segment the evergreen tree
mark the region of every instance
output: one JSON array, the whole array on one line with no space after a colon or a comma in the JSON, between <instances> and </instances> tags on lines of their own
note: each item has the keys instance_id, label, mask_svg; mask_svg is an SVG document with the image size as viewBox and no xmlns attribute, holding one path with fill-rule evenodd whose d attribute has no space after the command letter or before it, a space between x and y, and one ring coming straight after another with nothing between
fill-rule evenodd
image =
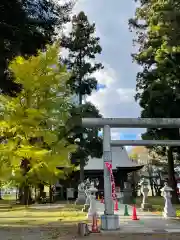
<instances>
[{"instance_id":1,"label":"evergreen tree","mask_svg":"<svg viewBox=\"0 0 180 240\"><path fill-rule=\"evenodd\" d=\"M2 0L0 6L0 30L1 34L0 39L0 91L6 94L13 95L20 91L21 87L20 85L13 82L13 78L10 74L8 70L8 64L16 55L28 56L36 54L38 49L44 49L46 44L51 44L54 36L56 36L55 29L60 29L63 23L65 23L69 20L68 15L73 7L71 2L63 5L59 5L59 2L43 0L25 0L21 1L17 0Z\"/></svg>"},{"instance_id":2,"label":"evergreen tree","mask_svg":"<svg viewBox=\"0 0 180 240\"><path fill-rule=\"evenodd\" d=\"M74 108L72 112L72 118L78 114L82 117L101 117L98 110L91 104L89 103L82 104L83 98L84 100L87 95L91 95L92 91L97 89L97 79L91 76L92 73L103 68L102 64L94 61L97 54L101 54L102 49L99 43L100 38L95 36L95 24L90 24L87 17L84 12L80 12L77 16L73 16L72 21L72 30L68 36L63 36L61 42L61 46L67 49L69 54L67 58L63 60L66 65L68 70L71 71L71 76L68 82L69 87L70 86L72 95L78 96L78 104ZM79 139L78 143L79 147L75 154L71 155L73 162L80 163L80 180L83 181L84 177L84 166L89 156L98 156L98 157L102 155L102 147L101 138L98 137L98 130L80 128L75 127L71 135L72 136L71 140Z\"/></svg>"},{"instance_id":3,"label":"evergreen tree","mask_svg":"<svg viewBox=\"0 0 180 240\"><path fill-rule=\"evenodd\" d=\"M59 65L58 60L59 44L48 47L47 52L39 52L37 56L26 59L19 57L15 58L10 64L9 68L13 73L15 77L15 83L23 85L23 88L16 98L1 95L1 109L0 130L1 134L0 155L0 166L6 169L11 169L8 173L13 171L14 175L13 179L21 185L21 200L23 204L28 204L29 186L45 183L50 184L55 183L59 177L61 177L63 173L56 168L59 166L72 167L68 160L68 152L75 150L75 146L68 144L64 138L59 138L59 131L60 127L65 125L68 118L71 105L69 95L69 90L66 85L69 75L63 65Z\"/></svg>"},{"instance_id":4,"label":"evergreen tree","mask_svg":"<svg viewBox=\"0 0 180 240\"><path fill-rule=\"evenodd\" d=\"M139 46L138 52L132 55L134 60L143 68L137 75L137 79L136 90L137 90L136 99L142 108L141 117L151 117L158 118L162 117L167 118L179 118L180 114L179 110L180 100L179 96L180 90L180 20L180 4L178 0L171 1L169 0L164 1L156 0L146 1L138 0L139 6L136 10L135 18L130 20L130 25L136 32L136 37L135 41ZM175 191L173 191L173 203L179 202L176 192L176 182L174 174L174 165L173 152L179 152L179 148L165 147L154 148L158 153L167 155L168 163L168 167L169 183ZM179 140L179 129L147 129L147 133L143 134L143 139L171 139Z\"/></svg>"}]
</instances>

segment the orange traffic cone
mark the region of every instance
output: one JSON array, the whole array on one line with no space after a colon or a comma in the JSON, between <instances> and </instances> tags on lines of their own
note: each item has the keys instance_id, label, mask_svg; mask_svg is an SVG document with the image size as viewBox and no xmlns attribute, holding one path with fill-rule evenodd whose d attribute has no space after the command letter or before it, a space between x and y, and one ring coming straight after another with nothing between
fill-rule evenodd
<instances>
[{"instance_id":1,"label":"orange traffic cone","mask_svg":"<svg viewBox=\"0 0 180 240\"><path fill-rule=\"evenodd\" d=\"M116 198L114 206L114 210L116 211L120 210L118 208L118 200Z\"/></svg>"},{"instance_id":2,"label":"orange traffic cone","mask_svg":"<svg viewBox=\"0 0 180 240\"><path fill-rule=\"evenodd\" d=\"M100 202L103 203L104 203L104 200L103 195Z\"/></svg>"},{"instance_id":3,"label":"orange traffic cone","mask_svg":"<svg viewBox=\"0 0 180 240\"><path fill-rule=\"evenodd\" d=\"M99 231L97 221L97 217L95 214L93 217L92 229L92 233L98 233Z\"/></svg>"},{"instance_id":4,"label":"orange traffic cone","mask_svg":"<svg viewBox=\"0 0 180 240\"><path fill-rule=\"evenodd\" d=\"M133 209L132 220L139 220L137 217L136 208L134 204Z\"/></svg>"}]
</instances>

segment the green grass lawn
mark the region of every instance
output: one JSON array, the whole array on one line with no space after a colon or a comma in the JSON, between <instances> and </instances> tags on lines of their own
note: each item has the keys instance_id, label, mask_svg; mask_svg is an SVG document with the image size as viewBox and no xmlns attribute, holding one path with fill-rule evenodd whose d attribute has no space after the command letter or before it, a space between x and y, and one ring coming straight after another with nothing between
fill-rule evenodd
<instances>
[{"instance_id":1,"label":"green grass lawn","mask_svg":"<svg viewBox=\"0 0 180 240\"><path fill-rule=\"evenodd\" d=\"M0 234L2 239L12 239L17 240L21 239L23 233L24 238L28 237L28 239L35 239L33 240L42 239L39 235L43 234L43 240L50 239L58 239L68 236L69 239L72 239L77 233L77 223L82 222L88 222L86 215L86 213L81 212L82 206L77 206L73 204L59 204L58 208L39 209L31 208L32 206L13 205L9 205L7 200L2 200L0 203Z\"/></svg>"},{"instance_id":2,"label":"green grass lawn","mask_svg":"<svg viewBox=\"0 0 180 240\"><path fill-rule=\"evenodd\" d=\"M0 227L5 226L14 226L12 227L21 226L26 226L30 227L36 225L40 226L41 225L45 225L53 223L56 223L61 225L61 223L67 223L72 224L77 223L81 221L87 221L86 217L86 213L81 212L82 206L78 206L67 204L69 205L62 205L58 208L41 209L37 209L29 207L17 205L12 206L10 207L4 202L1 204L0 202Z\"/></svg>"},{"instance_id":3,"label":"green grass lawn","mask_svg":"<svg viewBox=\"0 0 180 240\"><path fill-rule=\"evenodd\" d=\"M64 222L68 223L68 222L73 224L82 221L86 221L86 213L81 212L82 206L78 205L71 204L67 204L67 202L61 202L59 206L61 207L57 208L53 208L41 209L30 208L34 205L30 206L24 206L17 204L14 195L8 194L5 195L3 195L3 199L1 200L0 201L0 227L3 226L13 226L13 227L21 225L25 226L38 225L38 226L53 223L60 223L62 224Z\"/></svg>"},{"instance_id":4,"label":"green grass lawn","mask_svg":"<svg viewBox=\"0 0 180 240\"><path fill-rule=\"evenodd\" d=\"M151 204L153 209L151 210L154 212L162 213L164 208L164 198L162 197L148 197L148 200L150 204ZM175 204L177 205L173 205L176 210L176 213L179 218L180 216L180 204ZM142 198L143 197L140 197L136 198L136 203L137 207L140 207L141 206Z\"/></svg>"}]
</instances>

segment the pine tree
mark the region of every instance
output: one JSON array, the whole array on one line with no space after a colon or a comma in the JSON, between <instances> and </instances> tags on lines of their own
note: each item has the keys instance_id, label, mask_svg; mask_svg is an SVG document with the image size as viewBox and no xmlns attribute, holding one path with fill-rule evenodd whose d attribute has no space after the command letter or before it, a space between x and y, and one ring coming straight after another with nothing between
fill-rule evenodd
<instances>
[{"instance_id":1,"label":"pine tree","mask_svg":"<svg viewBox=\"0 0 180 240\"><path fill-rule=\"evenodd\" d=\"M180 88L180 27L180 5L179 1L173 1L167 0L165 1L155 0L149 1L138 1L140 5L136 10L135 18L130 20L130 25L136 32L137 36L135 41L139 46L137 53L133 55L133 59L143 68L137 75L136 82L137 80L136 89L137 90L136 99L142 108L141 117L168 118L179 118L180 116L179 110L180 100L179 96ZM163 147L155 148L156 152L167 156L168 162L168 167L169 183L174 190L173 193L173 203L179 202L176 192L176 182L174 174L174 164L173 153L179 151L179 149L170 147L169 148ZM179 140L179 129L147 129L147 133L143 134L143 139L175 139Z\"/></svg>"},{"instance_id":2,"label":"pine tree","mask_svg":"<svg viewBox=\"0 0 180 240\"><path fill-rule=\"evenodd\" d=\"M30 56L36 54L38 49L44 49L47 44L51 44L54 38L58 32L58 30L62 28L62 24L68 21L68 16L73 6L72 2L63 5L59 5L59 2L43 0L25 0L21 1L17 0L2 0L0 8L0 30L1 34L0 39L0 91L6 94L14 95L21 90L21 86L14 83L13 80L13 76L9 73L8 68L9 61L11 61L15 56L19 55L26 56ZM54 30L57 29L57 32Z\"/></svg>"},{"instance_id":3,"label":"pine tree","mask_svg":"<svg viewBox=\"0 0 180 240\"><path fill-rule=\"evenodd\" d=\"M84 12L80 12L77 16L73 16L72 21L72 30L68 36L63 36L61 42L61 46L67 49L69 53L67 59L62 59L66 65L68 70L71 71L71 76L68 82L69 87L70 86L72 95L78 96L78 104L74 108L72 114L72 118L78 114L82 117L101 117L98 110L90 103L81 104L87 95L91 95L92 91L97 89L97 79L91 76L92 73L103 68L102 64L95 62L96 55L101 53L102 49L99 43L100 38L95 36L95 24L90 24L87 17ZM96 156L98 157L102 155L102 140L98 136L98 130L86 129L76 127L73 131L72 136L73 142L75 139L79 139L78 145L79 147L75 154L72 154L72 160L77 163L80 162L80 180L83 181L84 177L84 167L85 163L88 159L88 156Z\"/></svg>"},{"instance_id":4,"label":"pine tree","mask_svg":"<svg viewBox=\"0 0 180 240\"><path fill-rule=\"evenodd\" d=\"M58 164L67 167L72 167L68 160L68 152L75 150L74 145L69 145L64 138L59 139L59 129L66 124L71 106L69 95L69 90L66 85L69 76L64 66L58 63L58 59L59 43L52 46L49 46L46 52L39 52L37 56L26 59L18 57L10 63L9 67L15 77L15 82L23 86L22 91L18 94L16 98L5 96L1 96L1 114L0 129L1 133L0 156L1 167L4 162L12 172L16 175L12 178L21 185L22 194L21 198L23 205L28 203L29 186L45 182L49 184L55 183L62 174L57 168Z\"/></svg>"}]
</instances>

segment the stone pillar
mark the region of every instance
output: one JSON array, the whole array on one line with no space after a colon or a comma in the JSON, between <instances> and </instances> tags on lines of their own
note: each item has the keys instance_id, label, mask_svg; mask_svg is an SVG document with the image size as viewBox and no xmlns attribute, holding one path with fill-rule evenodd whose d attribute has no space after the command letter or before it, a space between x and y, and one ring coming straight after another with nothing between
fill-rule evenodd
<instances>
[{"instance_id":1,"label":"stone pillar","mask_svg":"<svg viewBox=\"0 0 180 240\"><path fill-rule=\"evenodd\" d=\"M110 127L108 126L104 126L103 135L103 160L104 170L104 192L105 210L105 214L109 215L113 215L114 213L113 203L112 194L112 189L111 184L110 173L105 164L107 162L112 164L112 156L110 142L111 141L110 134Z\"/></svg>"},{"instance_id":2,"label":"stone pillar","mask_svg":"<svg viewBox=\"0 0 180 240\"><path fill-rule=\"evenodd\" d=\"M104 162L103 160L104 168L104 194L105 206L105 210L104 215L101 216L101 229L104 230L118 230L119 228L119 217L118 215L114 215L114 206L112 196L112 189L111 184L110 173L106 167L105 164L106 162L111 163L112 163L112 156L110 143L111 141L110 131L110 127L107 125L105 125L103 131L103 156Z\"/></svg>"},{"instance_id":3,"label":"stone pillar","mask_svg":"<svg viewBox=\"0 0 180 240\"><path fill-rule=\"evenodd\" d=\"M128 182L124 182L123 197L123 204L129 204L133 203L132 192L131 184Z\"/></svg>"},{"instance_id":4,"label":"stone pillar","mask_svg":"<svg viewBox=\"0 0 180 240\"><path fill-rule=\"evenodd\" d=\"M148 182L143 178L140 184L141 186L141 192L143 196L143 199L141 205L141 209L147 211L145 210L149 210L152 209L152 205L148 202L148 194L149 190L148 186Z\"/></svg>"},{"instance_id":5,"label":"stone pillar","mask_svg":"<svg viewBox=\"0 0 180 240\"><path fill-rule=\"evenodd\" d=\"M171 201L171 197L172 197L171 193L173 190L172 188L168 186L167 182L166 182L164 187L161 189L163 196L165 200L164 212L163 213L164 218L171 218L176 217L176 213L175 209L174 209Z\"/></svg>"}]
</instances>

